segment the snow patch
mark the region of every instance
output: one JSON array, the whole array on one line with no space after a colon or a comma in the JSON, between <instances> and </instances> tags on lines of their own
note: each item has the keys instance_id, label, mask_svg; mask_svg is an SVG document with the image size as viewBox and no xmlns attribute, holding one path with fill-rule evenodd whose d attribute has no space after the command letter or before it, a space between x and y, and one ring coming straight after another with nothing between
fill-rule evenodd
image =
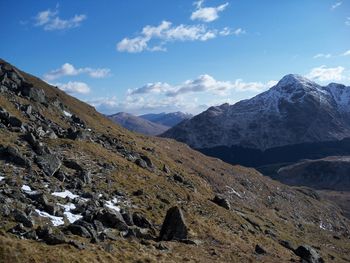
<instances>
[{"instance_id":1,"label":"snow patch","mask_svg":"<svg viewBox=\"0 0 350 263\"><path fill-rule=\"evenodd\" d=\"M72 114L69 112L64 110L63 113L64 115L68 117L72 117Z\"/></svg>"},{"instance_id":2,"label":"snow patch","mask_svg":"<svg viewBox=\"0 0 350 263\"><path fill-rule=\"evenodd\" d=\"M63 217L59 217L53 216L49 214L46 212L36 209L35 210L38 214L40 217L49 218L53 225L56 226L64 225L64 222Z\"/></svg>"},{"instance_id":3,"label":"snow patch","mask_svg":"<svg viewBox=\"0 0 350 263\"><path fill-rule=\"evenodd\" d=\"M79 197L79 196L74 194L68 190L66 190L62 192L55 192L51 194L54 196L60 197L63 198L69 197L67 198L73 199Z\"/></svg>"},{"instance_id":4,"label":"snow patch","mask_svg":"<svg viewBox=\"0 0 350 263\"><path fill-rule=\"evenodd\" d=\"M2 176L0 176L0 181L1 181L6 178Z\"/></svg>"},{"instance_id":5,"label":"snow patch","mask_svg":"<svg viewBox=\"0 0 350 263\"><path fill-rule=\"evenodd\" d=\"M226 185L226 186L229 190L228 194L234 194L240 198L242 198L241 194L240 194L231 187L230 187Z\"/></svg>"},{"instance_id":6,"label":"snow patch","mask_svg":"<svg viewBox=\"0 0 350 263\"><path fill-rule=\"evenodd\" d=\"M26 192L32 191L30 187L31 186L23 185L21 189L22 190Z\"/></svg>"},{"instance_id":7,"label":"snow patch","mask_svg":"<svg viewBox=\"0 0 350 263\"><path fill-rule=\"evenodd\" d=\"M106 201L105 205L106 207L116 211L119 212L120 210L121 209L117 206L115 205L120 202L118 200L117 198L114 198L110 201Z\"/></svg>"},{"instance_id":8,"label":"snow patch","mask_svg":"<svg viewBox=\"0 0 350 263\"><path fill-rule=\"evenodd\" d=\"M76 208L75 204L69 203L64 205L62 204L57 204L60 206L64 208L65 212L63 213L66 217L69 222L72 223L73 223L78 220L84 217L80 214L74 214L70 212L72 210Z\"/></svg>"}]
</instances>

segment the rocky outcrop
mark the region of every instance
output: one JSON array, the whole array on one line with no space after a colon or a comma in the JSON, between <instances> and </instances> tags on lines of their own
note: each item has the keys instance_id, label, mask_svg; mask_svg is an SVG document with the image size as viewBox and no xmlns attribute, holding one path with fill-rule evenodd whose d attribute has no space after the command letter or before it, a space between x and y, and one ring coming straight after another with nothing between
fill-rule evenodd
<instances>
[{"instance_id":1,"label":"rocky outcrop","mask_svg":"<svg viewBox=\"0 0 350 263\"><path fill-rule=\"evenodd\" d=\"M176 207L173 207L168 210L161 229L159 237L160 240L168 241L173 240L184 240L188 238L188 231L182 211L179 207L175 206Z\"/></svg>"}]
</instances>

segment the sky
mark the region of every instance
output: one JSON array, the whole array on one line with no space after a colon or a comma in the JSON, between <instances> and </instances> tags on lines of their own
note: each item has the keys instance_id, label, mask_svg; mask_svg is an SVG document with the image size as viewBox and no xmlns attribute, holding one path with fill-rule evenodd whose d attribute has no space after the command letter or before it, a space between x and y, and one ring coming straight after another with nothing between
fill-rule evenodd
<instances>
[{"instance_id":1,"label":"sky","mask_svg":"<svg viewBox=\"0 0 350 263\"><path fill-rule=\"evenodd\" d=\"M98 1L94 0L57 1L45 0L0 0L0 9L2 13L2 35L0 43L0 57L25 71L41 78L47 82L92 105L100 112L110 114L122 111L137 114L181 111L196 114L211 106L226 103L232 104L240 100L249 98L268 89L285 75L292 73L302 75L322 85L334 82L350 85L350 0L204 0L200 1L182 0L165 1L159 0Z\"/></svg>"}]
</instances>

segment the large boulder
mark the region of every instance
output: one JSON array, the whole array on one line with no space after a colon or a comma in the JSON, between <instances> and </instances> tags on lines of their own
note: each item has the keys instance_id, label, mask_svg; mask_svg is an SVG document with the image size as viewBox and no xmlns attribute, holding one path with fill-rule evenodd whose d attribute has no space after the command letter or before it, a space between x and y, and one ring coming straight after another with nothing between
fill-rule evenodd
<instances>
[{"instance_id":1,"label":"large boulder","mask_svg":"<svg viewBox=\"0 0 350 263\"><path fill-rule=\"evenodd\" d=\"M212 201L213 202L219 206L220 206L228 210L230 210L231 207L229 201L226 199L220 196L216 195Z\"/></svg>"},{"instance_id":2,"label":"large boulder","mask_svg":"<svg viewBox=\"0 0 350 263\"><path fill-rule=\"evenodd\" d=\"M60 168L62 163L61 162L61 161L56 155L52 154L45 154L41 156L36 156L36 158L35 160L39 167L43 170L46 175L51 176L55 174Z\"/></svg>"},{"instance_id":3,"label":"large boulder","mask_svg":"<svg viewBox=\"0 0 350 263\"><path fill-rule=\"evenodd\" d=\"M183 214L180 208L176 206L171 208L167 211L167 213L161 229L159 239L164 241L177 240L183 240L188 238L188 228L187 228Z\"/></svg>"},{"instance_id":4,"label":"large boulder","mask_svg":"<svg viewBox=\"0 0 350 263\"><path fill-rule=\"evenodd\" d=\"M324 262L323 258L319 255L317 251L311 247L307 245L301 245L295 250L295 254L299 256L303 261L310 263L324 263Z\"/></svg>"},{"instance_id":5,"label":"large boulder","mask_svg":"<svg viewBox=\"0 0 350 263\"><path fill-rule=\"evenodd\" d=\"M28 97L34 101L41 103L47 103L47 102L46 98L45 93L42 89L36 88L31 85L27 84L22 86L22 94L27 97Z\"/></svg>"},{"instance_id":6,"label":"large boulder","mask_svg":"<svg viewBox=\"0 0 350 263\"><path fill-rule=\"evenodd\" d=\"M118 211L110 209L104 209L97 212L96 219L100 221L105 227L114 228L115 228L121 231L126 231L128 230L128 226L125 222L122 215Z\"/></svg>"},{"instance_id":7,"label":"large boulder","mask_svg":"<svg viewBox=\"0 0 350 263\"><path fill-rule=\"evenodd\" d=\"M10 146L8 146L3 152L4 157L9 161L21 166L29 167L31 164L30 160L29 160L21 154L17 148Z\"/></svg>"}]
</instances>

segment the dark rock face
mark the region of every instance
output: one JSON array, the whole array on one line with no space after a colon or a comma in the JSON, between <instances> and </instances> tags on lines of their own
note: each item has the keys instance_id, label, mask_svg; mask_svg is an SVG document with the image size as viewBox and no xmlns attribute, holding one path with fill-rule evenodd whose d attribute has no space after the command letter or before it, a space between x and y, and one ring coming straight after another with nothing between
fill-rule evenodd
<instances>
[{"instance_id":1,"label":"dark rock face","mask_svg":"<svg viewBox=\"0 0 350 263\"><path fill-rule=\"evenodd\" d=\"M188 237L188 228L187 228L183 214L180 208L176 206L174 207L173 207L168 210L164 221L160 232L159 239L165 241L176 240L180 240L187 239Z\"/></svg>"},{"instance_id":2,"label":"dark rock face","mask_svg":"<svg viewBox=\"0 0 350 263\"><path fill-rule=\"evenodd\" d=\"M40 103L46 103L47 101L46 102L45 92L41 89L33 87L30 85L24 85L22 89L22 93L23 95L28 97L33 100Z\"/></svg>"},{"instance_id":3,"label":"dark rock face","mask_svg":"<svg viewBox=\"0 0 350 263\"><path fill-rule=\"evenodd\" d=\"M55 174L60 168L61 166L61 162L59 158L56 155L52 154L44 154L46 155L38 156L36 158L36 162L44 172L46 175L51 176Z\"/></svg>"},{"instance_id":4,"label":"dark rock face","mask_svg":"<svg viewBox=\"0 0 350 263\"><path fill-rule=\"evenodd\" d=\"M3 150L2 156L3 154L3 157L16 164L22 166L29 167L31 164L30 160L29 160L20 153L17 148L15 148L11 146L10 146Z\"/></svg>"},{"instance_id":5,"label":"dark rock face","mask_svg":"<svg viewBox=\"0 0 350 263\"><path fill-rule=\"evenodd\" d=\"M212 201L216 204L228 210L230 210L231 207L229 201L226 199L217 195L216 195Z\"/></svg>"},{"instance_id":6,"label":"dark rock face","mask_svg":"<svg viewBox=\"0 0 350 263\"><path fill-rule=\"evenodd\" d=\"M44 241L49 245L54 245L63 244L67 242L67 241L64 235L61 231L57 229L53 229L52 227L47 226L45 227L39 227L36 231L37 236Z\"/></svg>"},{"instance_id":7,"label":"dark rock face","mask_svg":"<svg viewBox=\"0 0 350 263\"><path fill-rule=\"evenodd\" d=\"M122 215L118 212L114 210L109 209L106 209L99 211L97 215L96 214L96 219L102 222L102 224L106 227L115 228L121 231L125 231L128 230L128 226L125 222Z\"/></svg>"},{"instance_id":8,"label":"dark rock face","mask_svg":"<svg viewBox=\"0 0 350 263\"><path fill-rule=\"evenodd\" d=\"M258 254L266 254L267 253L266 250L259 245L257 244L255 247L255 252Z\"/></svg>"},{"instance_id":9,"label":"dark rock face","mask_svg":"<svg viewBox=\"0 0 350 263\"><path fill-rule=\"evenodd\" d=\"M299 256L300 258L306 262L311 263L324 263L324 261L320 256L316 250L315 250L311 247L307 245L301 245L303 246L299 246L295 251L295 254Z\"/></svg>"}]
</instances>

